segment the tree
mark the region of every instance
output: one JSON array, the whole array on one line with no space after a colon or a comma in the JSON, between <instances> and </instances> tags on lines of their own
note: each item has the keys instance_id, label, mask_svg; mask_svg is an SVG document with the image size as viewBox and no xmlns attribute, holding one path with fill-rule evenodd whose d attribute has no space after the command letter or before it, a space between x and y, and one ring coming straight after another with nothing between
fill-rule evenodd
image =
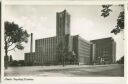
<instances>
[{"instance_id":1,"label":"tree","mask_svg":"<svg viewBox=\"0 0 128 84\"><path fill-rule=\"evenodd\" d=\"M10 55L9 63L10 62L14 61L13 60L12 55Z\"/></svg>"},{"instance_id":2,"label":"tree","mask_svg":"<svg viewBox=\"0 0 128 84\"><path fill-rule=\"evenodd\" d=\"M63 68L67 62L67 56L69 52L69 45L68 47L69 43L69 36L71 35L68 34L60 37L59 36L59 40L57 46L57 54L59 58L59 62L63 65Z\"/></svg>"},{"instance_id":3,"label":"tree","mask_svg":"<svg viewBox=\"0 0 128 84\"><path fill-rule=\"evenodd\" d=\"M125 10L121 11L117 19L117 24L113 30L111 30L111 33L114 33L115 35L119 33L120 33L120 30L121 32L124 28L124 11ZM100 11L102 12L101 16L105 17L104 18L108 17L111 13L112 11L111 6L113 5L102 5L103 9ZM119 5L119 6L124 7L123 5Z\"/></svg>"},{"instance_id":4,"label":"tree","mask_svg":"<svg viewBox=\"0 0 128 84\"><path fill-rule=\"evenodd\" d=\"M4 47L5 51L5 60L4 58L5 62L5 69L7 69L8 63L8 52L12 51L13 49L15 52L15 49L23 50L24 48L23 43L27 43L28 41L29 34L28 34L26 30L23 30L23 28L19 26L20 25L13 23L15 22L11 22L5 21L4 25L5 25L4 39L5 45Z\"/></svg>"},{"instance_id":5,"label":"tree","mask_svg":"<svg viewBox=\"0 0 128 84\"><path fill-rule=\"evenodd\" d=\"M117 62L119 64L124 64L124 56L120 58Z\"/></svg>"}]
</instances>

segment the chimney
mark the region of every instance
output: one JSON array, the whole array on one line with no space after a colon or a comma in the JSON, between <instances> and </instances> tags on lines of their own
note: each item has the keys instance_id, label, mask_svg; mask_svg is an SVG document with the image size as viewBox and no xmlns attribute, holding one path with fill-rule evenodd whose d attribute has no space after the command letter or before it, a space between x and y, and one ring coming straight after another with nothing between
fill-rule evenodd
<instances>
[{"instance_id":1,"label":"chimney","mask_svg":"<svg viewBox=\"0 0 128 84\"><path fill-rule=\"evenodd\" d=\"M33 52L33 33L31 33L31 39L30 48L30 52Z\"/></svg>"}]
</instances>

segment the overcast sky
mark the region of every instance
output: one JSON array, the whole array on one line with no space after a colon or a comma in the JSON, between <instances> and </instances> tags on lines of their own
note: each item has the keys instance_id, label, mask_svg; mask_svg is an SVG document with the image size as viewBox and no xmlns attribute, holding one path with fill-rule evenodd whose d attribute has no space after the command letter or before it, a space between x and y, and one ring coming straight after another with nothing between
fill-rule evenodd
<instances>
[{"instance_id":1,"label":"overcast sky","mask_svg":"<svg viewBox=\"0 0 128 84\"><path fill-rule=\"evenodd\" d=\"M56 12L59 12L64 10L65 9L68 11L71 16L71 33L72 35L76 35L78 34L85 39L89 41L91 40L109 37L113 37L117 44L116 48L116 55L117 59L124 55L123 36L123 32L119 33L118 35L114 35L109 32L115 27L117 22L117 18L119 15L120 11L121 11L124 9L119 6L112 6L113 11L109 17L105 18L101 17L101 11L102 7L99 5L58 5L59 6L51 5L6 5L6 11L5 9L6 15L5 20L8 21L12 22L13 21L18 24L22 27L28 31L28 33L33 33L34 35L34 41L37 39L55 36L56 34ZM13 57L13 59L20 60L24 59L24 53L26 52L30 52L30 39L29 42L26 44L24 44L25 48L24 50L20 51L21 50L17 50L14 52L10 52L10 53ZM33 45L34 47L36 46L34 45Z\"/></svg>"}]
</instances>

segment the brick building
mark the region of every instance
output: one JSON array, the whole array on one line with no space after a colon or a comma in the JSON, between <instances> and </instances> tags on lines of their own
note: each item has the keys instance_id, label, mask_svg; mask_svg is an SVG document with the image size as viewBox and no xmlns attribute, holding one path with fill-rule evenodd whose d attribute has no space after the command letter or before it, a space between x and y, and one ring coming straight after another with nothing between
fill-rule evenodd
<instances>
[{"instance_id":1,"label":"brick building","mask_svg":"<svg viewBox=\"0 0 128 84\"><path fill-rule=\"evenodd\" d=\"M47 38L39 39L38 38L35 42L35 52L32 52L32 40L31 41L31 48L29 53L25 53L25 64L28 65L51 65L68 64L93 64L95 61L98 62L96 57L98 57L97 52L98 46L101 47L104 45L100 45L100 42L101 41L101 43L106 43L105 41L107 40L103 39L105 40L100 40L87 41L79 36L80 35L71 36L70 33L70 14L65 10L61 12L57 12L56 17L56 36ZM114 62L115 57L115 52L112 51L111 54L109 51L109 56L105 56L111 58L112 58L111 62L107 62L105 63L110 63ZM108 46L113 48L110 50L115 50L115 48L114 46L109 45ZM114 41L112 41L113 43L112 45L114 44ZM31 34L31 39L32 39L32 35ZM102 62L98 63L101 64L101 63ZM111 40L109 41L111 42ZM113 54L114 56L112 56ZM104 57L103 59L105 59Z\"/></svg>"}]
</instances>

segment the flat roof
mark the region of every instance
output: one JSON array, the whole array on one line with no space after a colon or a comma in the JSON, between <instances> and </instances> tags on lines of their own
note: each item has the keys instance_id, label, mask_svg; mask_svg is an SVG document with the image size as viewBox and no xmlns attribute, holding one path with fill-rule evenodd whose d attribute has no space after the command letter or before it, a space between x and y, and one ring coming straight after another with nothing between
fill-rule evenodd
<instances>
[{"instance_id":1,"label":"flat roof","mask_svg":"<svg viewBox=\"0 0 128 84\"><path fill-rule=\"evenodd\" d=\"M106 37L108 38L103 38L91 40L92 41L102 40L109 39L113 40L113 38L111 37Z\"/></svg>"}]
</instances>

